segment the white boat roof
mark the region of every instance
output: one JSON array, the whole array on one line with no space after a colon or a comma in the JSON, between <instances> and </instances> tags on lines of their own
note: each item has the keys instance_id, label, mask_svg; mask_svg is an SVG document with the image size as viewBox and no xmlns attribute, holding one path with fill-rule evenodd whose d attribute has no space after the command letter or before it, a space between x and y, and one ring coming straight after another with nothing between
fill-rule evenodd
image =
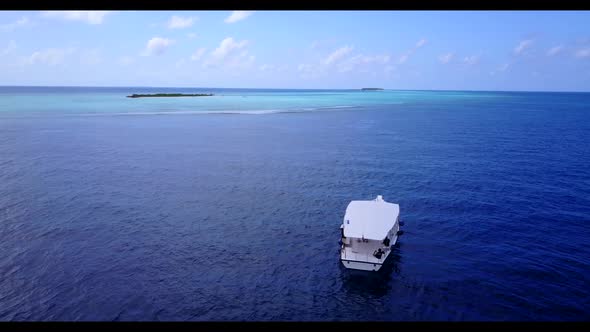
<instances>
[{"instance_id":1,"label":"white boat roof","mask_svg":"<svg viewBox=\"0 0 590 332\"><path fill-rule=\"evenodd\" d=\"M344 237L361 238L372 240L382 240L386 237L388 233L393 227L399 215L399 205L387 202L383 200L380 194L375 200L361 201L351 201L348 206L344 218Z\"/></svg>"}]
</instances>

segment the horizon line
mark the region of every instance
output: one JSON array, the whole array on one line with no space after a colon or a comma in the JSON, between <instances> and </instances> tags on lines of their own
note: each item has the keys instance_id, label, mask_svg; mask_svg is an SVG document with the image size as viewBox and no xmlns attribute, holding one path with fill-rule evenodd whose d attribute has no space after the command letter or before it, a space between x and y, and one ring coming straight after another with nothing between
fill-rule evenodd
<instances>
[{"instance_id":1,"label":"horizon line","mask_svg":"<svg viewBox=\"0 0 590 332\"><path fill-rule=\"evenodd\" d=\"M127 88L161 88L172 89L176 88L181 89L223 89L246 90L310 90L323 91L328 90L332 91L336 90L347 91L359 91L364 88L255 88L233 87L207 87L187 86L183 87L179 86L135 86L131 85L127 86L122 85L118 86L110 86L106 85L102 86L98 85L21 85L0 85L0 87L46 88ZM390 88L378 88L387 91L418 91L441 92L509 92L532 93L590 93L590 90L584 91L580 91L564 90L560 91L542 90L478 90L456 89L412 89Z\"/></svg>"}]
</instances>

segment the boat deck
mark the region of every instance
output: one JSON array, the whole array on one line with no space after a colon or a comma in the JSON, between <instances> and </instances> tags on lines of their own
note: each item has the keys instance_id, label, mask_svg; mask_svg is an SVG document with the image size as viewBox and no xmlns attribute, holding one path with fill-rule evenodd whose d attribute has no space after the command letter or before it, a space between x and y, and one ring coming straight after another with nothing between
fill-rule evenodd
<instances>
[{"instance_id":1,"label":"boat deck","mask_svg":"<svg viewBox=\"0 0 590 332\"><path fill-rule=\"evenodd\" d=\"M343 245L341 252L341 259L357 261L370 263L374 263L383 264L389 253L391 249L380 246L383 251L384 249L385 253L380 260L373 256L373 252L378 248L374 243L368 242L359 242L355 239L350 239L350 244Z\"/></svg>"}]
</instances>

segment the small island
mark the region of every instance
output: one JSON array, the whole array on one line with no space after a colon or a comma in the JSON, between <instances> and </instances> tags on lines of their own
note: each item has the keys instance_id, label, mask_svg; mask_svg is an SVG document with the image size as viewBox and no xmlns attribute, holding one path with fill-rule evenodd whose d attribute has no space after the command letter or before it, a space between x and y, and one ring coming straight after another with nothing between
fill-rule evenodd
<instances>
[{"instance_id":1,"label":"small island","mask_svg":"<svg viewBox=\"0 0 590 332\"><path fill-rule=\"evenodd\" d=\"M155 94L133 94L126 97L129 98L133 98L152 97L194 97L209 96L213 96L213 94L192 94L172 93L159 93Z\"/></svg>"},{"instance_id":2,"label":"small island","mask_svg":"<svg viewBox=\"0 0 590 332\"><path fill-rule=\"evenodd\" d=\"M384 90L383 88L362 88L361 91L373 91Z\"/></svg>"}]
</instances>

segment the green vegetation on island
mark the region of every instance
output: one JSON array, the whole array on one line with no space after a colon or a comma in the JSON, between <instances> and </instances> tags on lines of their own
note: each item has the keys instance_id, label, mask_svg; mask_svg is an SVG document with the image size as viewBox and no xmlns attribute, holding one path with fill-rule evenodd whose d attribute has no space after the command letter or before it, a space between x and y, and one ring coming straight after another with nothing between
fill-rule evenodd
<instances>
[{"instance_id":1,"label":"green vegetation on island","mask_svg":"<svg viewBox=\"0 0 590 332\"><path fill-rule=\"evenodd\" d=\"M133 94L126 97L131 98L152 97L194 97L209 96L213 96L213 94L192 94L172 93L158 93L156 94Z\"/></svg>"},{"instance_id":2,"label":"green vegetation on island","mask_svg":"<svg viewBox=\"0 0 590 332\"><path fill-rule=\"evenodd\" d=\"M365 91L370 91L385 90L382 88L363 88L360 90Z\"/></svg>"}]
</instances>

